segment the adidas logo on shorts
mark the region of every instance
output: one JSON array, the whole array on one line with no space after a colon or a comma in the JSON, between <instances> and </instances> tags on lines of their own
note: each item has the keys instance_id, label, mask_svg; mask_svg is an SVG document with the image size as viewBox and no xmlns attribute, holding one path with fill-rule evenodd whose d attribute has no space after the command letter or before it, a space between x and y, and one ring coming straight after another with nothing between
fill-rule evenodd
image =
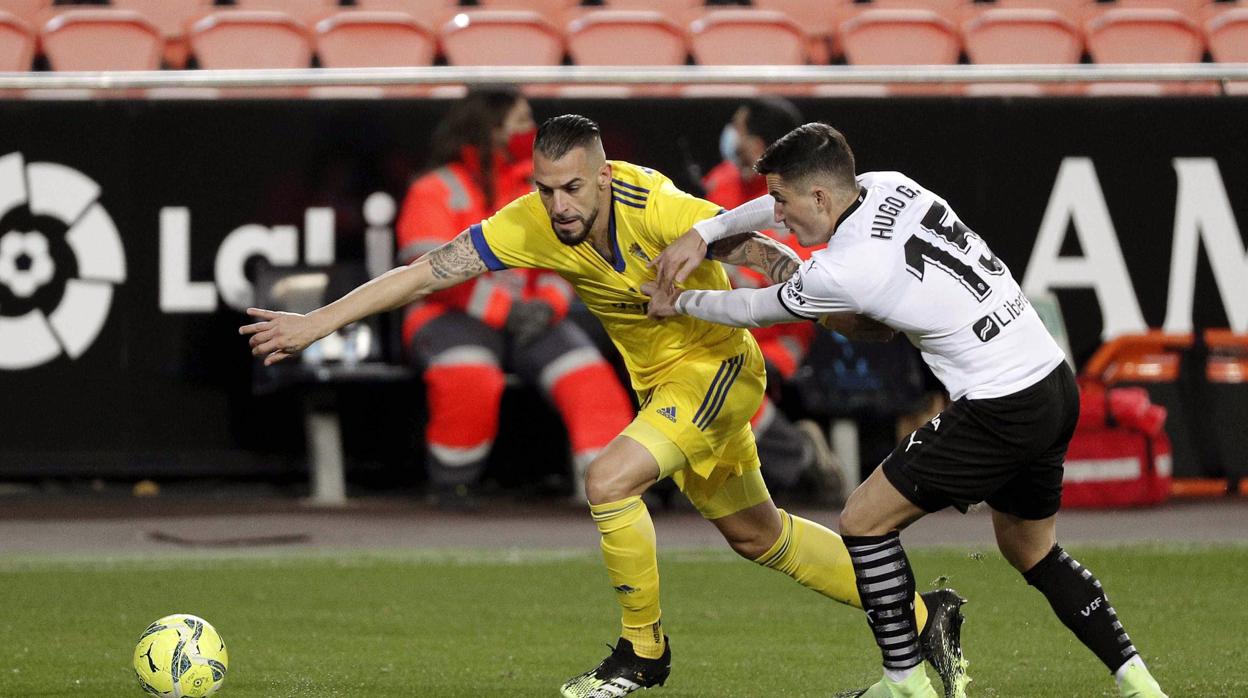
<instances>
[{"instance_id":1,"label":"adidas logo on shorts","mask_svg":"<svg viewBox=\"0 0 1248 698\"><path fill-rule=\"evenodd\" d=\"M677 420L676 408L673 406L658 408L657 412L668 419L675 424Z\"/></svg>"}]
</instances>

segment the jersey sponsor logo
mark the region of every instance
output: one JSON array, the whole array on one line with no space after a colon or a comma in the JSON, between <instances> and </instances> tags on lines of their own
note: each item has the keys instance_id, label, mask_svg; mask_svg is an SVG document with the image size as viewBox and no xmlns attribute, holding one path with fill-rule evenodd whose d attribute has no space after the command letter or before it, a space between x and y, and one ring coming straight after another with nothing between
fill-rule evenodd
<instances>
[{"instance_id":1,"label":"jersey sponsor logo","mask_svg":"<svg viewBox=\"0 0 1248 698\"><path fill-rule=\"evenodd\" d=\"M972 329L981 342L987 342L1001 333L1001 325L994 320L993 316L989 315L982 318L974 323Z\"/></svg>"},{"instance_id":2,"label":"jersey sponsor logo","mask_svg":"<svg viewBox=\"0 0 1248 698\"><path fill-rule=\"evenodd\" d=\"M1018 318L1030 307L1030 303L1025 294L1020 291L1016 296L1006 301L989 315L982 318L973 325L973 330L981 342L987 342L999 334L1003 328Z\"/></svg>"},{"instance_id":3,"label":"jersey sponsor logo","mask_svg":"<svg viewBox=\"0 0 1248 698\"><path fill-rule=\"evenodd\" d=\"M677 411L675 406L661 407L657 411L658 413L673 423L677 422Z\"/></svg>"},{"instance_id":4,"label":"jersey sponsor logo","mask_svg":"<svg viewBox=\"0 0 1248 698\"><path fill-rule=\"evenodd\" d=\"M48 162L25 162L21 152L0 156L0 217L7 225L0 229L0 370L24 370L50 362L63 354L74 360L83 355L96 340L109 315L115 287L126 280L126 263L121 238L111 217L99 202L101 187L87 175L64 165Z\"/></svg>"}]
</instances>

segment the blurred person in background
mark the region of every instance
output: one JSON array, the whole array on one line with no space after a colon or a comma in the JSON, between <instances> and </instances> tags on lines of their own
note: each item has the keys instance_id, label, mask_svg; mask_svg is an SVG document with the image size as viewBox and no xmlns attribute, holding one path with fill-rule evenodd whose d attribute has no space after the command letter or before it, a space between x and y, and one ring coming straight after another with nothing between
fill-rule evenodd
<instances>
[{"instance_id":1,"label":"blurred person in background","mask_svg":"<svg viewBox=\"0 0 1248 698\"><path fill-rule=\"evenodd\" d=\"M843 475L829 447L823 428L812 420L793 421L777 406L784 385L803 363L814 337L815 327L812 322L751 329L765 359L769 389L751 422L767 481L779 490L794 489L809 493L818 501L831 504L842 504L845 496ZM780 97L764 97L749 100L739 106L723 129L720 141L721 162L709 171L703 182L706 199L726 209L731 209L768 193L766 179L754 171L752 166L770 144L803 123L801 112L789 101ZM757 288L770 285L767 279L748 267L727 265L725 269L735 288ZM812 249L801 245L788 230L768 230L759 231L794 250L802 260L809 259Z\"/></svg>"},{"instance_id":2,"label":"blurred person in background","mask_svg":"<svg viewBox=\"0 0 1248 698\"><path fill-rule=\"evenodd\" d=\"M490 273L407 306L401 338L411 360L424 375L428 412L426 463L429 489L435 503L452 507L470 505L499 429L499 410L507 369L541 389L559 411L571 440L574 493L579 499L585 470L596 455L632 418L632 405L613 370L583 332L565 318L573 297L571 287L555 273L540 270L516 269ZM398 263L407 264L456 237L463 230L532 190L532 156L536 127L528 101L513 86L476 89L454 104L433 132L430 169L412 183L404 199L396 227Z\"/></svg>"}]
</instances>

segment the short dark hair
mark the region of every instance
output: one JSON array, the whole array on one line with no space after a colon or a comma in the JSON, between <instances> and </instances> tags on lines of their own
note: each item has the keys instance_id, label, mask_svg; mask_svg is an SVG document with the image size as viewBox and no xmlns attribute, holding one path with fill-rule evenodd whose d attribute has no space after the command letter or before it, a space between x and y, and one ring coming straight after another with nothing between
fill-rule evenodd
<instances>
[{"instance_id":1,"label":"short dark hair","mask_svg":"<svg viewBox=\"0 0 1248 698\"><path fill-rule=\"evenodd\" d=\"M748 135L758 136L768 146L803 123L802 115L795 105L788 100L778 96L768 96L748 100L742 105L746 108L745 129Z\"/></svg>"},{"instance_id":2,"label":"short dark hair","mask_svg":"<svg viewBox=\"0 0 1248 698\"><path fill-rule=\"evenodd\" d=\"M799 126L770 145L755 165L755 170L762 175L776 174L790 181L803 180L813 175L829 178L836 184L851 188L855 186L856 173L854 155L843 135L830 125L815 122Z\"/></svg>"},{"instance_id":3,"label":"short dark hair","mask_svg":"<svg viewBox=\"0 0 1248 698\"><path fill-rule=\"evenodd\" d=\"M574 148L587 146L600 140L600 130L597 123L586 117L574 114L564 114L546 120L538 129L534 146L535 151L539 152L551 160L559 160Z\"/></svg>"}]
</instances>

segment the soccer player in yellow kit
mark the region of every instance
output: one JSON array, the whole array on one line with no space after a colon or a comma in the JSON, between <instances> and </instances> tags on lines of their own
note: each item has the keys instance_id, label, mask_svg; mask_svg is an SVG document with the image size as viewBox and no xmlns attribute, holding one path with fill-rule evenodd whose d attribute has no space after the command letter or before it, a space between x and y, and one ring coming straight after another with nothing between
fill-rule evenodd
<instances>
[{"instance_id":1,"label":"soccer player in yellow kit","mask_svg":"<svg viewBox=\"0 0 1248 698\"><path fill-rule=\"evenodd\" d=\"M606 160L596 123L582 116L565 115L550 119L538 130L534 157L536 189L422 258L372 280L338 300L306 315L249 308L257 322L239 329L267 365L286 358L342 326L378 312L400 307L491 270L520 267L550 269L564 277L603 325L622 354L641 405L635 420L589 465L585 493L601 536L601 550L623 615L618 646L597 667L566 681L560 692L570 698L611 698L664 683L670 671L671 651L661 626L654 524L640 495L659 480L669 476L742 557L784 573L833 600L861 608L853 567L841 538L827 528L777 509L765 488L749 423L763 396L765 381L762 355L749 332L682 316L662 322L647 318L642 284L655 280L650 260L697 221L719 214L719 207L678 190L662 173L623 162ZM923 595L932 603L931 620L924 599L915 595L916 626L923 628L925 655L945 678L961 670L959 598L948 589ZM750 266L779 284L800 264L792 251L762 235L744 235L717 243L709 257ZM723 267L714 262L700 265L685 284L692 289L730 289Z\"/></svg>"}]
</instances>

